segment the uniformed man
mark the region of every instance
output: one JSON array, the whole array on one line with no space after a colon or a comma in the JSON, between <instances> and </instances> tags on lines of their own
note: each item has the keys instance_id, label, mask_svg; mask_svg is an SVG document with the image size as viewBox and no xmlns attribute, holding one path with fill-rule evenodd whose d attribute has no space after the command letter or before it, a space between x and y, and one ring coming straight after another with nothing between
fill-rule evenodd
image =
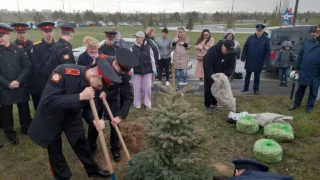
<instances>
[{"instance_id":1,"label":"uniformed man","mask_svg":"<svg viewBox=\"0 0 320 180\"><path fill-rule=\"evenodd\" d=\"M49 76L51 73L58 65L63 64L76 64L72 50L72 46L69 42L73 39L74 29L77 25L73 23L64 23L58 26L61 28L61 37L53 46L53 50L52 54L46 64L46 68L45 69Z\"/></svg>"},{"instance_id":2,"label":"uniformed man","mask_svg":"<svg viewBox=\"0 0 320 180\"><path fill-rule=\"evenodd\" d=\"M121 83L121 79L106 60L102 60L97 62L97 67L91 68L90 69L83 66L71 64L66 64L60 65L54 69L47 83L40 100L35 116L34 120L31 125L28 133L32 140L43 148L47 148L49 156L49 160L53 174L56 179L70 179L72 175L62 151L62 143L61 134L64 132L73 150L83 164L89 177L94 176L106 178L110 176L108 172L100 169L96 163L87 143L81 115L81 107L83 103L88 103L88 100L94 98L94 92L93 88L97 89L101 89L105 86L109 86L113 83ZM98 131L103 129L105 126L103 119L93 123Z\"/></svg>"},{"instance_id":3,"label":"uniformed man","mask_svg":"<svg viewBox=\"0 0 320 180\"><path fill-rule=\"evenodd\" d=\"M248 159L236 159L231 162L235 165L234 172L234 177L228 178L228 180L293 180L293 178L289 176L282 176L268 172L270 168L266 165L257 161L250 160Z\"/></svg>"},{"instance_id":4,"label":"uniformed man","mask_svg":"<svg viewBox=\"0 0 320 180\"><path fill-rule=\"evenodd\" d=\"M27 40L27 29L29 26L28 24L24 23L14 23L10 26L14 28L15 34L17 39L16 40L12 42L12 44L17 45L21 45L24 49L28 56L29 57L30 57L30 53L33 46L33 42L31 40Z\"/></svg>"},{"instance_id":5,"label":"uniformed man","mask_svg":"<svg viewBox=\"0 0 320 180\"><path fill-rule=\"evenodd\" d=\"M1 88L0 95L0 103L2 107L2 123L5 134L11 143L15 145L19 143L18 139L16 137L16 133L13 129L14 122L12 108L13 110L13 104L17 104L18 108L21 131L23 134L27 134L28 129L31 122L30 112L28 103L29 99L29 87L28 87L30 72L31 74L31 64L29 59L26 53L21 45L15 45L9 41L10 39L10 31L14 30L9 26L4 24L0 24L0 88Z\"/></svg>"},{"instance_id":6,"label":"uniformed man","mask_svg":"<svg viewBox=\"0 0 320 180\"><path fill-rule=\"evenodd\" d=\"M45 65L49 59L53 51L53 44L55 43L53 37L53 31L54 23L50 22L43 22L38 25L38 27L43 38L41 41L38 41L33 43L33 48L31 51L31 56L30 58L32 63L33 69L33 82L32 80L33 89L32 94L31 94L33 102L34 107L35 111L37 107L42 93L45 86L49 77L48 74L45 69Z\"/></svg>"},{"instance_id":7,"label":"uniformed man","mask_svg":"<svg viewBox=\"0 0 320 180\"><path fill-rule=\"evenodd\" d=\"M115 84L109 87L106 91L99 96L102 98L107 98L107 100L114 117L110 122L110 128L111 126L110 135L110 140L111 152L115 161L120 161L121 157L119 151L119 139L114 127L119 124L122 120L126 118L132 105L133 101L132 82L131 80L130 69L138 65L139 61L133 53L129 50L124 48L120 48L117 52L115 57L110 55L107 60L122 79L122 84ZM91 111L88 107L83 110L84 114L83 118L89 123L88 138L88 143L93 154L97 147L96 143L98 132L94 130L90 124L93 118ZM106 119L110 120L110 117L106 111L105 114ZM100 105L97 106L101 106L101 101Z\"/></svg>"},{"instance_id":8,"label":"uniformed man","mask_svg":"<svg viewBox=\"0 0 320 180\"><path fill-rule=\"evenodd\" d=\"M109 56L115 56L116 52L116 51L119 47L119 44L116 44L115 41L117 39L116 36L118 33L116 32L110 31L106 31L104 32L106 36L106 40L104 44L100 46L99 51L100 52Z\"/></svg>"},{"instance_id":9,"label":"uniformed man","mask_svg":"<svg viewBox=\"0 0 320 180\"><path fill-rule=\"evenodd\" d=\"M242 91L240 92L245 92L249 91L250 80L252 72L254 73L254 81L253 90L255 95L259 95L260 94L259 90L260 84L260 77L263 67L263 66L268 64L270 60L271 50L271 44L267 34L264 32L265 26L262 24L258 24L254 27L256 27L256 33L248 37L244 46L243 49L241 57L241 61L245 63L246 74L245 79L244 87Z\"/></svg>"}]
</instances>

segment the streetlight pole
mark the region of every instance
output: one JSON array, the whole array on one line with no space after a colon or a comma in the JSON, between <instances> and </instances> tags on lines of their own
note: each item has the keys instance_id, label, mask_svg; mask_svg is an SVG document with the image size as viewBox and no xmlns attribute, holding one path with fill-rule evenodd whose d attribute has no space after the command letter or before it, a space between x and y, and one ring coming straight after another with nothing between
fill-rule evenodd
<instances>
[{"instance_id":1,"label":"streetlight pole","mask_svg":"<svg viewBox=\"0 0 320 180\"><path fill-rule=\"evenodd\" d=\"M294 13L293 26L297 25L296 24L297 13L298 11L299 0L296 0L295 10Z\"/></svg>"},{"instance_id":2,"label":"streetlight pole","mask_svg":"<svg viewBox=\"0 0 320 180\"><path fill-rule=\"evenodd\" d=\"M21 23L22 20L19 7L19 1L17 0L18 11L19 15L19 20Z\"/></svg>"}]
</instances>

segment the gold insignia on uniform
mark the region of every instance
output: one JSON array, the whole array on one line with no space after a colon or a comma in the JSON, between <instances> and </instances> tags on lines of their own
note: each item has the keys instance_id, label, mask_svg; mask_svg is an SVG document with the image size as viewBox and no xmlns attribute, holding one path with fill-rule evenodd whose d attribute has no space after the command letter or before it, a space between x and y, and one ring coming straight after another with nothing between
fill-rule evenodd
<instances>
[{"instance_id":1,"label":"gold insignia on uniform","mask_svg":"<svg viewBox=\"0 0 320 180\"><path fill-rule=\"evenodd\" d=\"M77 69L65 68L65 74L70 75L80 75L80 70Z\"/></svg>"},{"instance_id":2,"label":"gold insignia on uniform","mask_svg":"<svg viewBox=\"0 0 320 180\"><path fill-rule=\"evenodd\" d=\"M41 43L43 41L37 41L33 43L33 45L37 45Z\"/></svg>"},{"instance_id":3,"label":"gold insignia on uniform","mask_svg":"<svg viewBox=\"0 0 320 180\"><path fill-rule=\"evenodd\" d=\"M52 74L51 80L55 82L59 82L62 77L61 75L55 72Z\"/></svg>"},{"instance_id":4,"label":"gold insignia on uniform","mask_svg":"<svg viewBox=\"0 0 320 180\"><path fill-rule=\"evenodd\" d=\"M63 55L64 60L69 60L69 54L64 54L66 55Z\"/></svg>"}]
</instances>

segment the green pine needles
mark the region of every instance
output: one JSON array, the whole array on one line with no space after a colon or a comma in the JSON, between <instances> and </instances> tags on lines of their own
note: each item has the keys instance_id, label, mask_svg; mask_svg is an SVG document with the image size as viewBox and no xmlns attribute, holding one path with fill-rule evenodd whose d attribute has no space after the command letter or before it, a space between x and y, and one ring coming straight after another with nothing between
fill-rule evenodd
<instances>
[{"instance_id":1,"label":"green pine needles","mask_svg":"<svg viewBox=\"0 0 320 180\"><path fill-rule=\"evenodd\" d=\"M202 119L197 109L192 109L190 105L185 99L183 94L190 89L190 87L186 87L177 92L173 87L169 88L159 85L159 88L167 93L161 93L163 101L158 103L157 107L152 109L152 117L150 117L146 130L147 131L145 144L147 150L139 153L133 156L133 162L134 166L128 168L125 175L125 179L136 180L203 180L212 179L215 170L204 164L210 157L205 155L208 140L204 135L204 131L197 128L197 122L202 120Z\"/></svg>"}]
</instances>

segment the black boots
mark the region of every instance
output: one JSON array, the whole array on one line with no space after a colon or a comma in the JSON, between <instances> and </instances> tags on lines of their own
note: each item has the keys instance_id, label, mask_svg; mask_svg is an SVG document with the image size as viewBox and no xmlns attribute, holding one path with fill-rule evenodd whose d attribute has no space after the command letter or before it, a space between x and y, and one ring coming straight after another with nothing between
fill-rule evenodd
<instances>
[{"instance_id":1,"label":"black boots","mask_svg":"<svg viewBox=\"0 0 320 180\"><path fill-rule=\"evenodd\" d=\"M280 86L288 87L286 80L285 82L280 82L279 85Z\"/></svg>"},{"instance_id":2,"label":"black boots","mask_svg":"<svg viewBox=\"0 0 320 180\"><path fill-rule=\"evenodd\" d=\"M301 107L299 106L298 106L294 104L288 108L289 111L293 111Z\"/></svg>"},{"instance_id":3,"label":"black boots","mask_svg":"<svg viewBox=\"0 0 320 180\"><path fill-rule=\"evenodd\" d=\"M99 167L96 171L88 173L88 177L96 177L106 179L106 178L110 178L110 174L109 172L104 170L100 168Z\"/></svg>"}]
</instances>

